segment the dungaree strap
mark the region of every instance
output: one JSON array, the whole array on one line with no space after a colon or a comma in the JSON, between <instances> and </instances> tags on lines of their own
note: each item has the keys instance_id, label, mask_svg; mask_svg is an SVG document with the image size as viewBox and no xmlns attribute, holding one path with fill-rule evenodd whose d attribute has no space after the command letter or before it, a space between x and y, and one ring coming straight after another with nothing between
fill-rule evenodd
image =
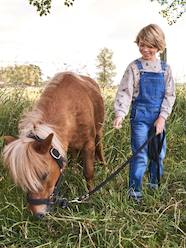
<instances>
[{"instance_id":1,"label":"dungaree strap","mask_svg":"<svg viewBox=\"0 0 186 248\"><path fill-rule=\"evenodd\" d=\"M137 58L137 60L135 60L135 64L136 64L139 70L139 71L144 69L143 68L141 61L140 62Z\"/></svg>"}]
</instances>

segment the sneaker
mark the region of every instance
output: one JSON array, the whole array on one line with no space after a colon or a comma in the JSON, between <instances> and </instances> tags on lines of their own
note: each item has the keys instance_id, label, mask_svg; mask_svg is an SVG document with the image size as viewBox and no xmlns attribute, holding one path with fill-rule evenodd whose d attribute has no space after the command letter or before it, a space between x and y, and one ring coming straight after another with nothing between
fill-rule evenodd
<instances>
[{"instance_id":1,"label":"sneaker","mask_svg":"<svg viewBox=\"0 0 186 248\"><path fill-rule=\"evenodd\" d=\"M142 196L139 197L129 196L129 199L132 199L134 202L138 204L142 202Z\"/></svg>"},{"instance_id":2,"label":"sneaker","mask_svg":"<svg viewBox=\"0 0 186 248\"><path fill-rule=\"evenodd\" d=\"M142 193L141 192L137 192L132 189L130 189L128 194L130 199L134 200L136 203L140 203L142 200Z\"/></svg>"},{"instance_id":3,"label":"sneaker","mask_svg":"<svg viewBox=\"0 0 186 248\"><path fill-rule=\"evenodd\" d=\"M157 190L159 188L158 185L159 184L147 183L148 188L153 190Z\"/></svg>"}]
</instances>

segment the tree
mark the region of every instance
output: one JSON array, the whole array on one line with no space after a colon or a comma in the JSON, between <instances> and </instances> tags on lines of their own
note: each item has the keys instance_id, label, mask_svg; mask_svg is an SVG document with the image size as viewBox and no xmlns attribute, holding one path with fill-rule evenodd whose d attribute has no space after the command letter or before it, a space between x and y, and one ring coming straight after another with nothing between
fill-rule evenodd
<instances>
[{"instance_id":1,"label":"tree","mask_svg":"<svg viewBox=\"0 0 186 248\"><path fill-rule=\"evenodd\" d=\"M42 83L42 81L41 77L42 73L40 67L36 65L28 64L30 65L22 65L8 66L4 68L0 68L0 81L10 85L22 85L26 84L27 85L36 86Z\"/></svg>"},{"instance_id":2,"label":"tree","mask_svg":"<svg viewBox=\"0 0 186 248\"><path fill-rule=\"evenodd\" d=\"M171 26L174 22L175 24L177 20L178 19L182 16L185 11L186 13L186 0L150 0L152 3L152 1L156 1L160 4L161 4L163 8L160 12L160 13L163 17L167 19L168 22ZM40 16L46 15L50 13L52 0L28 0L30 4L36 7L36 9ZM73 6L73 4L75 0L62 0L64 1L64 5L68 7Z\"/></svg>"},{"instance_id":3,"label":"tree","mask_svg":"<svg viewBox=\"0 0 186 248\"><path fill-rule=\"evenodd\" d=\"M116 70L116 66L112 63L113 52L107 48L104 48L100 50L100 52L97 57L97 63L98 61L96 68L98 69L97 76L97 80L101 87L102 86L104 88L111 85L113 82L112 78L116 75L115 68Z\"/></svg>"}]
</instances>

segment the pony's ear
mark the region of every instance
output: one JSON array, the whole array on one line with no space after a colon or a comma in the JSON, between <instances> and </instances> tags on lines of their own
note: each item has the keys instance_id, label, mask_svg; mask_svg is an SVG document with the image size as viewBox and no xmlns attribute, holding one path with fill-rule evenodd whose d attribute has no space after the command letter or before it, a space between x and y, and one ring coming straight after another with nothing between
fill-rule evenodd
<instances>
[{"instance_id":1,"label":"pony's ear","mask_svg":"<svg viewBox=\"0 0 186 248\"><path fill-rule=\"evenodd\" d=\"M4 136L2 137L5 145L7 145L12 142L16 140L18 138L16 138L12 136Z\"/></svg>"},{"instance_id":2,"label":"pony's ear","mask_svg":"<svg viewBox=\"0 0 186 248\"><path fill-rule=\"evenodd\" d=\"M48 135L48 137L43 140L39 141L35 140L32 145L33 148L36 152L40 154L44 154L48 152L51 146L53 135L53 133L52 133Z\"/></svg>"}]
</instances>

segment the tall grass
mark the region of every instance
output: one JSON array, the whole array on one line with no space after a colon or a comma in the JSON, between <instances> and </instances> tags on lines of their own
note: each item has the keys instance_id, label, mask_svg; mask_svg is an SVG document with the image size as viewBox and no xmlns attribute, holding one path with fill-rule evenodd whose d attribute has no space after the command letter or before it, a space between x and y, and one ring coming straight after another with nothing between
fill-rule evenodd
<instances>
[{"instance_id":1,"label":"tall grass","mask_svg":"<svg viewBox=\"0 0 186 248\"><path fill-rule=\"evenodd\" d=\"M3 164L1 160L0 173L0 248L15 248L22 247L27 248L40 247L55 248L59 247L70 248L80 247L83 248L123 248L134 247L155 248L160 247L169 248L186 247L186 210L185 206L186 182L186 88L177 88L177 98L172 115L167 124L167 131L168 149L165 164L165 170L160 189L154 192L149 191L145 185L146 180L144 180L144 199L142 204L138 205L128 199L127 195L128 175L128 167L124 170L105 187L89 199L87 203L77 205L72 203L67 209L55 208L53 213L49 214L41 221L36 220L27 211L25 197L24 193L12 183L7 173L3 168ZM130 156L130 128L128 118L124 122L123 128L119 131L112 129L113 111L113 94L104 95L105 100L106 114L104 137L104 147L107 164L107 169L96 163L95 176L95 183L96 185L103 180L124 161ZM24 109L32 105L32 101L27 98L21 91L15 91L9 95L4 91L0 91L0 131L1 135L7 134L16 135L18 121ZM63 185L63 193L69 200L86 192L86 184L83 176L81 164L72 165L70 160L68 167L65 172L65 177ZM3 145L1 141L1 150Z\"/></svg>"}]
</instances>

